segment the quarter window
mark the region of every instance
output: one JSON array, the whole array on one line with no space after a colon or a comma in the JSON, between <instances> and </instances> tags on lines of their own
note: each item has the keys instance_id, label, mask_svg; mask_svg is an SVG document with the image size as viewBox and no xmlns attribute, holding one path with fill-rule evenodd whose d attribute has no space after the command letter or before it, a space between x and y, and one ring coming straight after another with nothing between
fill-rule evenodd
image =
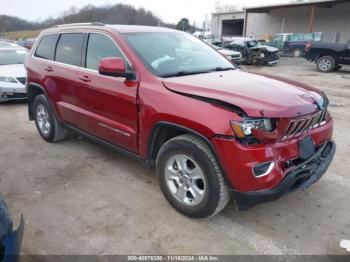
<instances>
[{"instance_id":1,"label":"quarter window","mask_svg":"<svg viewBox=\"0 0 350 262\"><path fill-rule=\"evenodd\" d=\"M41 58L51 60L55 59L54 58L56 44L59 36L58 34L51 34L53 35L48 35L43 37L40 42L35 52L35 56Z\"/></svg>"},{"instance_id":2,"label":"quarter window","mask_svg":"<svg viewBox=\"0 0 350 262\"><path fill-rule=\"evenodd\" d=\"M124 59L126 63L128 69L131 70L130 66L127 62L124 55L116 45L110 38L105 35L100 34L90 33L88 43L86 55L86 68L98 71L98 68L100 60L104 58L111 57L119 57Z\"/></svg>"},{"instance_id":3,"label":"quarter window","mask_svg":"<svg viewBox=\"0 0 350 262\"><path fill-rule=\"evenodd\" d=\"M81 53L83 46L83 34L79 33L65 33L67 34L62 34L57 45L57 47L55 61L67 64L76 66L80 66L81 54Z\"/></svg>"}]
</instances>

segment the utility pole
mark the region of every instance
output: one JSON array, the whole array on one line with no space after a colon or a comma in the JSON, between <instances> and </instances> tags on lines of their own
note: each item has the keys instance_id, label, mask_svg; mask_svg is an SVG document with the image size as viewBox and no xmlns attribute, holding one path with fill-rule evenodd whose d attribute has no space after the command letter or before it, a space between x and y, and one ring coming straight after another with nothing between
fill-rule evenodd
<instances>
[{"instance_id":1,"label":"utility pole","mask_svg":"<svg viewBox=\"0 0 350 262\"><path fill-rule=\"evenodd\" d=\"M220 28L220 0L219 0L216 2L217 8L216 7L217 11L217 38L219 37L220 33L219 34Z\"/></svg>"}]
</instances>

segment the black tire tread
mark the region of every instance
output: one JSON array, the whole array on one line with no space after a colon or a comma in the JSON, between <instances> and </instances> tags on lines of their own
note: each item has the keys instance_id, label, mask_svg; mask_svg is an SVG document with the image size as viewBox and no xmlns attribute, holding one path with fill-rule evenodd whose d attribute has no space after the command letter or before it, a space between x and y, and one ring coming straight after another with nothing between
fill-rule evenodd
<instances>
[{"instance_id":1,"label":"black tire tread","mask_svg":"<svg viewBox=\"0 0 350 262\"><path fill-rule=\"evenodd\" d=\"M317 61L317 70L320 72L325 73L329 73L333 71L334 71L334 70L336 66L336 61L334 57L329 55L324 55L326 56L321 56ZM319 67L319 64L322 59L326 59L324 58L329 58L332 62L333 64L330 70L326 71L322 71Z\"/></svg>"},{"instance_id":2,"label":"black tire tread","mask_svg":"<svg viewBox=\"0 0 350 262\"><path fill-rule=\"evenodd\" d=\"M224 179L220 168L211 150L207 144L201 139L195 136L187 134L179 136L178 136L166 142L165 144L182 140L186 141L193 144L194 145L204 152L210 160L210 161L214 168L219 181L220 191L220 195L219 199L218 204L214 212L207 217L208 218L212 217L219 213L221 211L226 207L230 200L230 195L226 184Z\"/></svg>"},{"instance_id":3,"label":"black tire tread","mask_svg":"<svg viewBox=\"0 0 350 262\"><path fill-rule=\"evenodd\" d=\"M39 103L43 104L49 112L51 118L53 122L53 136L50 135L50 138L44 138L46 141L55 143L63 140L67 137L68 133L66 128L58 121L53 111L47 98L44 94L41 94L36 97L33 104L34 113L36 107Z\"/></svg>"}]
</instances>

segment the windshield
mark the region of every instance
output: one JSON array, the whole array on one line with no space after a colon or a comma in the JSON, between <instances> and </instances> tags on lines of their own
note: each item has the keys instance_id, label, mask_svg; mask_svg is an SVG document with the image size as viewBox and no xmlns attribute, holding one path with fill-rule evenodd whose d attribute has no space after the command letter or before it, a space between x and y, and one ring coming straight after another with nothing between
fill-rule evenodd
<instances>
[{"instance_id":1,"label":"windshield","mask_svg":"<svg viewBox=\"0 0 350 262\"><path fill-rule=\"evenodd\" d=\"M168 77L195 74L206 73L214 71L232 70L234 67L231 63L210 47L198 39L188 34L179 32L180 33L174 32L167 33L161 32L151 33L128 33L124 34L125 39L134 50L147 68L154 74L161 77Z\"/></svg>"},{"instance_id":2,"label":"windshield","mask_svg":"<svg viewBox=\"0 0 350 262\"><path fill-rule=\"evenodd\" d=\"M259 46L261 44L257 41L254 40L246 42L247 47L250 48Z\"/></svg>"},{"instance_id":3,"label":"windshield","mask_svg":"<svg viewBox=\"0 0 350 262\"><path fill-rule=\"evenodd\" d=\"M27 52L26 50L19 49L17 50L0 50L0 65L19 64L23 64L26 56Z\"/></svg>"}]
</instances>

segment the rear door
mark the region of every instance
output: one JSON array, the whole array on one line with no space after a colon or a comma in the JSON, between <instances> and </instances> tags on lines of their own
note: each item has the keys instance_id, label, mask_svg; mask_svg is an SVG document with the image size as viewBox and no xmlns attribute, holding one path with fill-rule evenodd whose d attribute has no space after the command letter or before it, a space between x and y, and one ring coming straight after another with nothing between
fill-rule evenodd
<instances>
[{"instance_id":1,"label":"rear door","mask_svg":"<svg viewBox=\"0 0 350 262\"><path fill-rule=\"evenodd\" d=\"M87 109L84 116L83 129L88 132L106 141L132 151L137 152L137 133L138 129L137 108L137 94L138 82L135 76L135 80L127 80L123 78L107 76L99 74L98 67L100 60L107 57L118 57L123 58L129 71L134 72L134 70L126 57L117 44L113 36L103 33L91 32L88 36L84 54L83 64L84 70L82 67L78 73L78 79L85 88L85 101Z\"/></svg>"},{"instance_id":2,"label":"rear door","mask_svg":"<svg viewBox=\"0 0 350 262\"><path fill-rule=\"evenodd\" d=\"M57 105L59 113L64 122L76 127L81 128L82 126L82 116L85 109L84 97L85 95L84 89L80 84L77 78L77 70L81 64L81 61L84 37L85 33L62 33L58 41L55 54L54 65L51 66L54 71L55 81L47 88L56 89L55 93L57 97Z\"/></svg>"}]
</instances>

